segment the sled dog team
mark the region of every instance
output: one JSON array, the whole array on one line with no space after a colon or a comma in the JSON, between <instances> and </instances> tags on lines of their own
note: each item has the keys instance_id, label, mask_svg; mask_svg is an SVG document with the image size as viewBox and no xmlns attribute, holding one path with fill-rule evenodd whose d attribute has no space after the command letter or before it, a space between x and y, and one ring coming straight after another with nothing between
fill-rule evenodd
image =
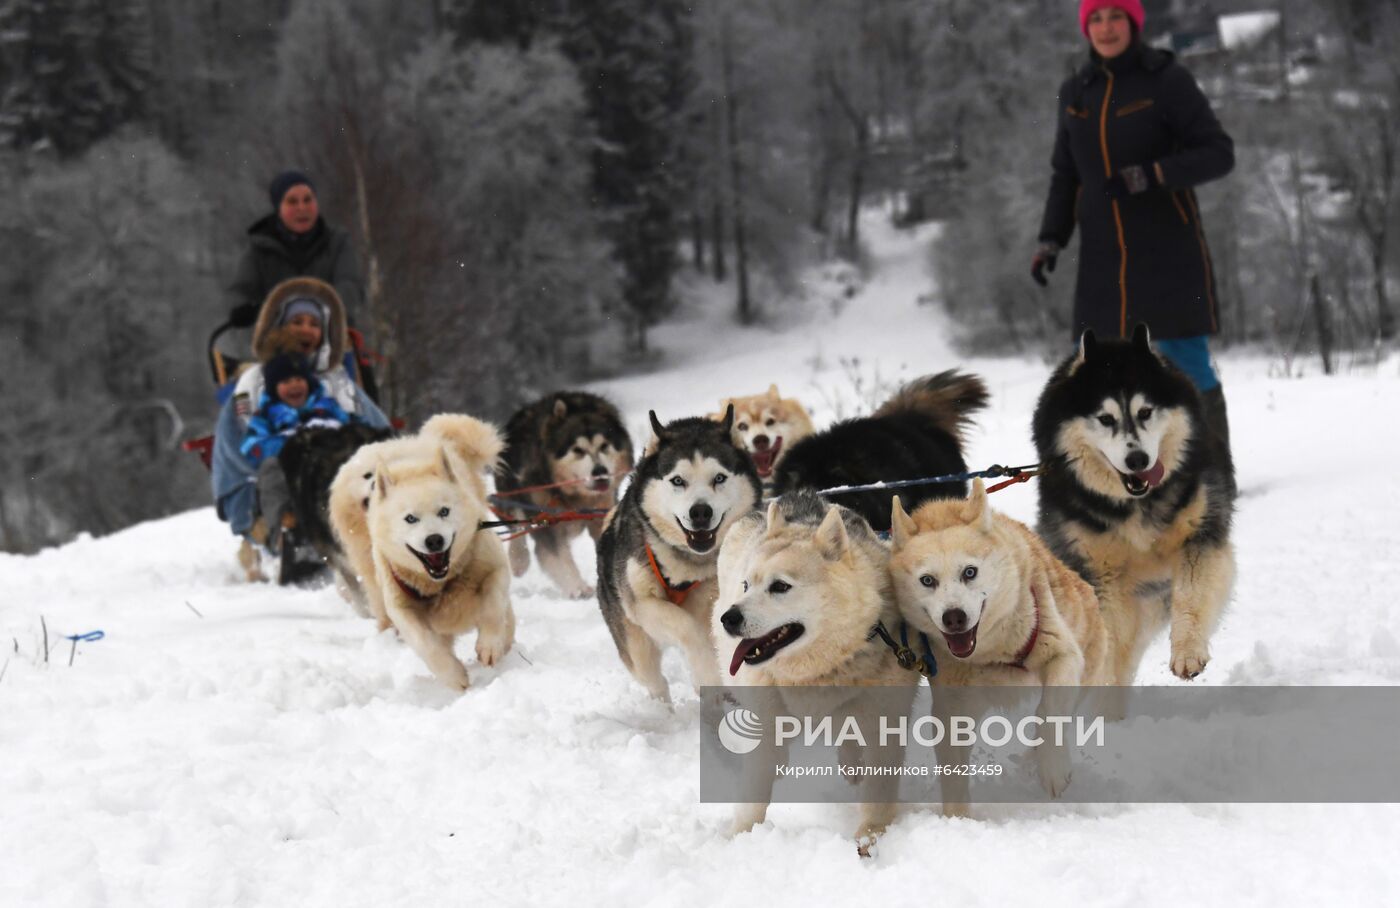
<instances>
[{"instance_id":1,"label":"sled dog team","mask_svg":"<svg viewBox=\"0 0 1400 908\"><path fill-rule=\"evenodd\" d=\"M912 381L872 414L815 431L804 407L770 387L765 394L722 401L722 413L664 421L650 413L652 436L638 461L617 409L598 396L575 391L552 395L517 412L502 435L486 423L459 414L434 416L417 435L363 446L337 474L330 495L330 521L343 549L342 588L384 627L393 626L443 683L465 690L469 675L452 650L454 638L475 629L477 660L489 666L509 652L515 627L507 586L529 566L524 539L504 543L482 523L494 519L481 473L490 468L513 517L551 510L607 509L606 519L555 524L533 535L535 554L547 576L570 598L594 595L569 553L569 542L586 527L597 542L597 598L623 664L653 697L669 702L669 685L660 668L663 647L682 650L694 685L765 686L780 698L792 686L916 686L920 675L903 668L873 629L905 627L930 639L939 667L937 686L1039 685L1042 715L1072 710L1084 685L1130 686L1147 645L1165 625L1171 637L1170 669L1183 680L1198 676L1209 660L1209 639L1230 595L1235 568L1229 533L1236 487L1228 445L1208 429L1194 385L1153 350L1145 326L1128 340L1096 340L1091 332L1048 379L1031 422L1041 473L1037 531L992 510L981 480L908 487L899 491L813 494L834 487L965 472L963 432L989 397L980 378L951 371ZM1043 745L1037 752L1041 784L1053 797L1065 790L1071 771L1065 750ZM863 809L857 836L868 844L894 817L887 791L877 791ZM738 808L735 832L763 821L767 805L758 800ZM965 813L965 789L944 783L945 814ZM632 477L614 506L618 479Z\"/></svg>"}]
</instances>

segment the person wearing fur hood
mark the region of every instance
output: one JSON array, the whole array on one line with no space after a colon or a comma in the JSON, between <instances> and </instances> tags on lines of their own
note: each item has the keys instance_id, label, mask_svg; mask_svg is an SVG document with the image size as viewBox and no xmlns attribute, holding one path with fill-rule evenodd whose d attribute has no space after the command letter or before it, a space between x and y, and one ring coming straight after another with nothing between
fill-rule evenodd
<instances>
[{"instance_id":1,"label":"person wearing fur hood","mask_svg":"<svg viewBox=\"0 0 1400 908\"><path fill-rule=\"evenodd\" d=\"M348 336L344 305L334 287L316 278L300 277L284 281L272 289L261 307L253 332L252 349L260 363L241 373L232 396L221 410L216 425L211 481L217 511L236 535L247 536L257 518L257 473L238 448L265 388L262 364L282 352L296 353L309 360L322 390L346 413L376 428L389 428L389 422L370 397L353 381L344 364Z\"/></svg>"},{"instance_id":2,"label":"person wearing fur hood","mask_svg":"<svg viewBox=\"0 0 1400 908\"><path fill-rule=\"evenodd\" d=\"M362 410L368 408L378 415L384 426L388 425L366 393L356 384L344 365L348 344L347 324L344 307L335 288L317 278L299 277L280 282L269 294L253 327L252 350L260 365L281 351L297 352L311 361L317 377L327 392L348 414L361 416L372 425L380 424ZM245 426L264 389L262 370L261 366L245 371L239 378L232 397L240 420Z\"/></svg>"}]
</instances>

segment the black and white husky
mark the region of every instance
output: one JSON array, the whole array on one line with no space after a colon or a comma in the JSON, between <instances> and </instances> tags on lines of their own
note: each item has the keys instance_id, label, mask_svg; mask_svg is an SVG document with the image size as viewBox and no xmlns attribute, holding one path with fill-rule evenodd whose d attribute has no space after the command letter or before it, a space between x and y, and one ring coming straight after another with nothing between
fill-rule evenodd
<instances>
[{"instance_id":1,"label":"black and white husky","mask_svg":"<svg viewBox=\"0 0 1400 908\"><path fill-rule=\"evenodd\" d=\"M720 543L730 528L759 504L762 486L751 458L732 441L733 405L719 422L696 416L661 425L653 411L650 417L655 436L624 495L608 519L597 548L598 601L623 663L653 696L669 703L669 689L660 667L662 645L678 645L686 655L695 687L721 684L710 628L711 615L717 596L716 561Z\"/></svg>"},{"instance_id":2,"label":"black and white husky","mask_svg":"<svg viewBox=\"0 0 1400 908\"><path fill-rule=\"evenodd\" d=\"M1114 684L1131 684L1146 646L1165 623L1170 625L1170 670L1183 680L1196 677L1209 662L1209 638L1229 599L1236 570L1230 532L1235 493L1234 472L1228 446L1208 428L1199 396L1191 381L1152 349L1146 326L1139 325L1131 340L1098 340L1086 330L1078 350L1054 372L1038 403L1033 422L1035 445L1046 471L1039 479L1039 531L1054 553L1095 587L1110 637Z\"/></svg>"}]
</instances>

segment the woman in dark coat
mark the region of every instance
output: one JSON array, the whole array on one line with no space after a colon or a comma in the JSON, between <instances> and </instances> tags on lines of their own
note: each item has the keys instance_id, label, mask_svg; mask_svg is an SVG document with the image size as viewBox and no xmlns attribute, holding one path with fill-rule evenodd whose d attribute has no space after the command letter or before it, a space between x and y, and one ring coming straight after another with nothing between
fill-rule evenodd
<instances>
[{"instance_id":1,"label":"woman in dark coat","mask_svg":"<svg viewBox=\"0 0 1400 908\"><path fill-rule=\"evenodd\" d=\"M285 171L272 180L268 191L273 211L256 222L248 229L249 247L241 260L237 276L229 288L230 322L238 327L251 327L257 319L261 304L275 286L294 277L315 277L333 286L343 301L350 324L356 323L363 301L363 281L358 261L348 233L327 224L320 214L315 190L309 178L297 171Z\"/></svg>"},{"instance_id":2,"label":"woman in dark coat","mask_svg":"<svg viewBox=\"0 0 1400 908\"><path fill-rule=\"evenodd\" d=\"M1140 0L1080 0L1080 25L1090 44L1089 61L1060 87L1051 180L1031 275L1041 284L1079 224L1080 250L1074 312L1074 337L1091 327L1099 337L1128 337L1137 322L1146 322L1159 351L1189 375L1202 393L1213 427L1227 437L1223 393L1209 356L1207 337L1219 331L1219 310L1210 256L1193 187L1228 174L1234 165L1233 145L1192 76L1166 51L1147 47L1139 41L1144 16Z\"/></svg>"}]
</instances>

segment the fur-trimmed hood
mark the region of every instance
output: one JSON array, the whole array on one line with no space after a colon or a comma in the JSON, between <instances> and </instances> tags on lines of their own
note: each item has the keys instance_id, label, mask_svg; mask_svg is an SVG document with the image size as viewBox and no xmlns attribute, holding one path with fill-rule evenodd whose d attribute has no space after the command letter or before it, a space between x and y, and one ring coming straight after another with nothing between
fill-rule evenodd
<instances>
[{"instance_id":1,"label":"fur-trimmed hood","mask_svg":"<svg viewBox=\"0 0 1400 908\"><path fill-rule=\"evenodd\" d=\"M261 308L252 336L252 349L259 362L264 362L284 349L286 341L280 322L285 307L295 299L310 299L322 308L324 329L322 345L315 358L316 371L321 372L340 363L348 346L345 307L334 287L320 279L309 277L297 277L280 282L270 291Z\"/></svg>"}]
</instances>

